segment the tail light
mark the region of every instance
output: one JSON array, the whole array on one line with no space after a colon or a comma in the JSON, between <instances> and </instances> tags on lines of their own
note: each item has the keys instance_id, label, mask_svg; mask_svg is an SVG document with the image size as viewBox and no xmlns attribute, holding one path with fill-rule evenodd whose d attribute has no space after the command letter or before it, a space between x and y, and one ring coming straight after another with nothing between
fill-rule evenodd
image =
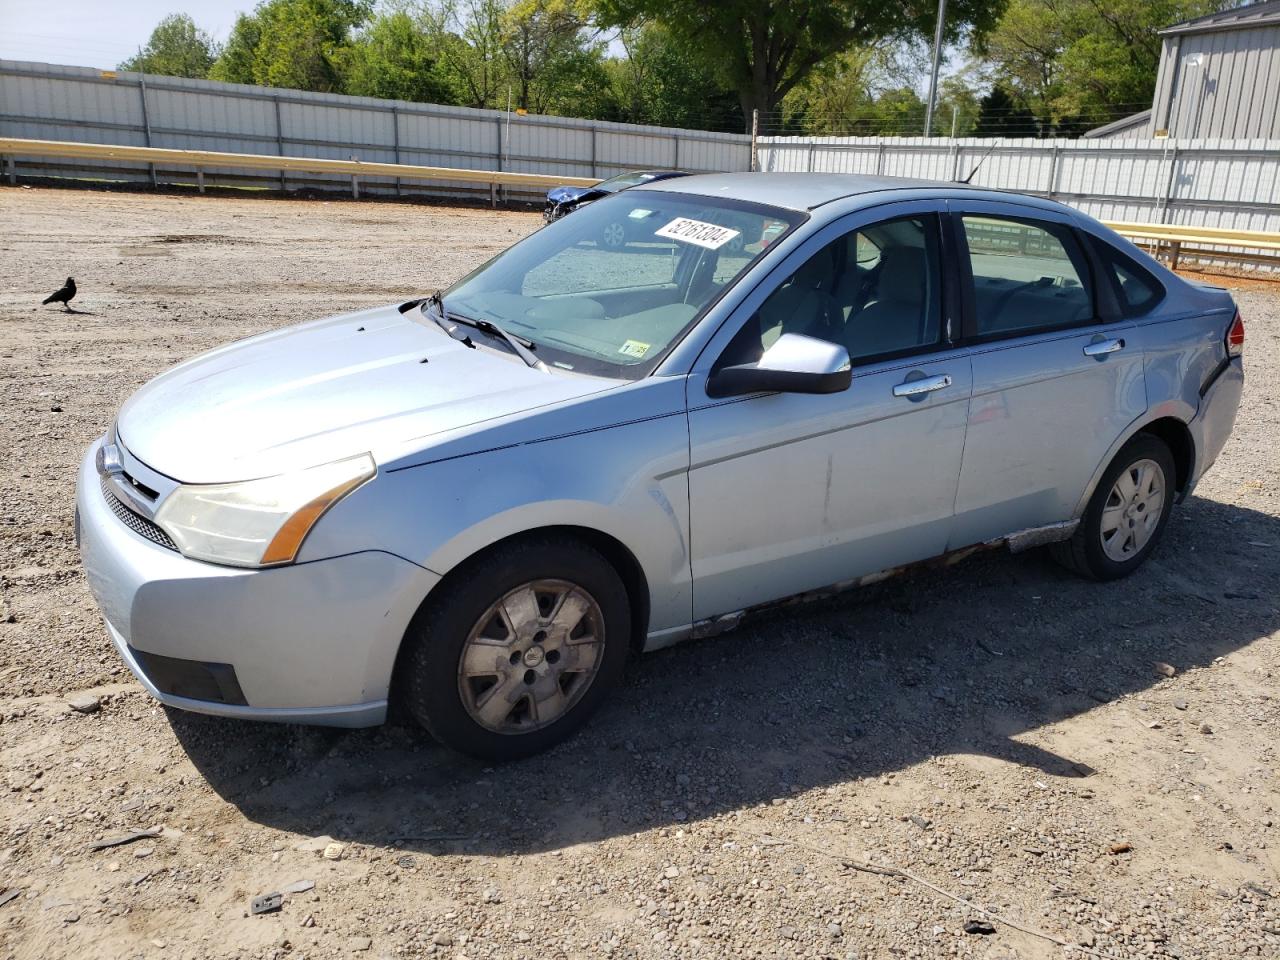
<instances>
[{"instance_id":1,"label":"tail light","mask_svg":"<svg viewBox=\"0 0 1280 960\"><path fill-rule=\"evenodd\" d=\"M1225 339L1226 348L1228 357L1237 357L1242 355L1245 338L1245 329L1242 317L1237 309L1233 321L1226 334Z\"/></svg>"}]
</instances>

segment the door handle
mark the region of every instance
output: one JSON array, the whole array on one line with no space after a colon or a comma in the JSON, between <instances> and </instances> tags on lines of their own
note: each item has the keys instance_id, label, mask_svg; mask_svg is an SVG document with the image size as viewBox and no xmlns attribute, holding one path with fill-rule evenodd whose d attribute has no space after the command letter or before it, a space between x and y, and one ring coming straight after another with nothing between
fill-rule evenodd
<instances>
[{"instance_id":1,"label":"door handle","mask_svg":"<svg viewBox=\"0 0 1280 960\"><path fill-rule=\"evenodd\" d=\"M952 383L952 378L946 374L906 381L893 387L893 396L898 397L914 397L949 387Z\"/></svg>"},{"instance_id":2,"label":"door handle","mask_svg":"<svg viewBox=\"0 0 1280 960\"><path fill-rule=\"evenodd\" d=\"M1092 357L1105 355L1116 352L1123 349L1126 342L1122 339L1106 339L1089 343L1083 349L1084 355Z\"/></svg>"}]
</instances>

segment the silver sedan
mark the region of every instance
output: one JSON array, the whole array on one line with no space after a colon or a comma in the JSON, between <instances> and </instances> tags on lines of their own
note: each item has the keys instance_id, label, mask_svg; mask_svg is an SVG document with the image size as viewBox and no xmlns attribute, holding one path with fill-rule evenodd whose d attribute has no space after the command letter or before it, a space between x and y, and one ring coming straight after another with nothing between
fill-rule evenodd
<instances>
[{"instance_id":1,"label":"silver sedan","mask_svg":"<svg viewBox=\"0 0 1280 960\"><path fill-rule=\"evenodd\" d=\"M921 561L982 546L1047 546L1070 570L1101 581L1131 574L1155 549L1175 503L1192 490L1229 437L1242 391L1244 326L1227 292L1181 279L1092 219L1054 202L955 185L840 175L741 174L688 177L619 192L533 234L442 293L261 335L179 364L138 391L83 460L77 490L77 528L88 579L120 654L153 696L174 707L234 717L353 726L380 724L395 699L446 745L477 756L509 759L541 750L571 734L616 688L627 655L732 627L748 612L787 598L865 583ZM601 243L602 224L626 220L626 243Z\"/></svg>"}]
</instances>

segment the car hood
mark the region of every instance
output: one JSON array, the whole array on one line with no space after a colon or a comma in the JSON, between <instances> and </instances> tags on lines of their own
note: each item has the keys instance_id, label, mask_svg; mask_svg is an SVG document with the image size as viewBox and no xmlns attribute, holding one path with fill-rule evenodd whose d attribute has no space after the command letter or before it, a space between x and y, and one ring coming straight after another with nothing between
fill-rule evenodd
<instances>
[{"instance_id":1,"label":"car hood","mask_svg":"<svg viewBox=\"0 0 1280 960\"><path fill-rule=\"evenodd\" d=\"M297 326L231 344L178 365L139 389L122 407L116 423L119 439L132 455L160 473L185 483L229 482L277 474L369 451L379 463L429 445L427 438L610 389L618 382L532 368L479 334L475 350L421 319L415 306L406 314L391 306Z\"/></svg>"},{"instance_id":2,"label":"car hood","mask_svg":"<svg viewBox=\"0 0 1280 960\"><path fill-rule=\"evenodd\" d=\"M559 203L576 199L595 188L583 187L561 186L549 190L547 194L547 198L549 202Z\"/></svg>"}]
</instances>

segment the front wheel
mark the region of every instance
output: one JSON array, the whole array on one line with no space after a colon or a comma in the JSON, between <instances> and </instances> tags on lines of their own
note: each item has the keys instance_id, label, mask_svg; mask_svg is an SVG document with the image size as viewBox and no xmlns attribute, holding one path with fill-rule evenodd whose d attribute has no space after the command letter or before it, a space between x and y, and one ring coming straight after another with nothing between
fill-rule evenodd
<instances>
[{"instance_id":1,"label":"front wheel","mask_svg":"<svg viewBox=\"0 0 1280 960\"><path fill-rule=\"evenodd\" d=\"M1172 509L1176 478L1174 462L1168 447L1161 439L1148 434L1139 434L1123 447L1102 477L1072 538L1051 548L1055 559L1076 573L1098 580L1111 580L1126 576L1138 568L1154 549L1165 529Z\"/></svg>"},{"instance_id":2,"label":"front wheel","mask_svg":"<svg viewBox=\"0 0 1280 960\"><path fill-rule=\"evenodd\" d=\"M600 705L619 680L629 647L630 615L626 589L607 559L586 545L557 538L532 538L502 546L455 571L442 594L426 602L409 629L402 688L407 708L445 746L485 760L517 759L537 753L572 735Z\"/></svg>"}]
</instances>

